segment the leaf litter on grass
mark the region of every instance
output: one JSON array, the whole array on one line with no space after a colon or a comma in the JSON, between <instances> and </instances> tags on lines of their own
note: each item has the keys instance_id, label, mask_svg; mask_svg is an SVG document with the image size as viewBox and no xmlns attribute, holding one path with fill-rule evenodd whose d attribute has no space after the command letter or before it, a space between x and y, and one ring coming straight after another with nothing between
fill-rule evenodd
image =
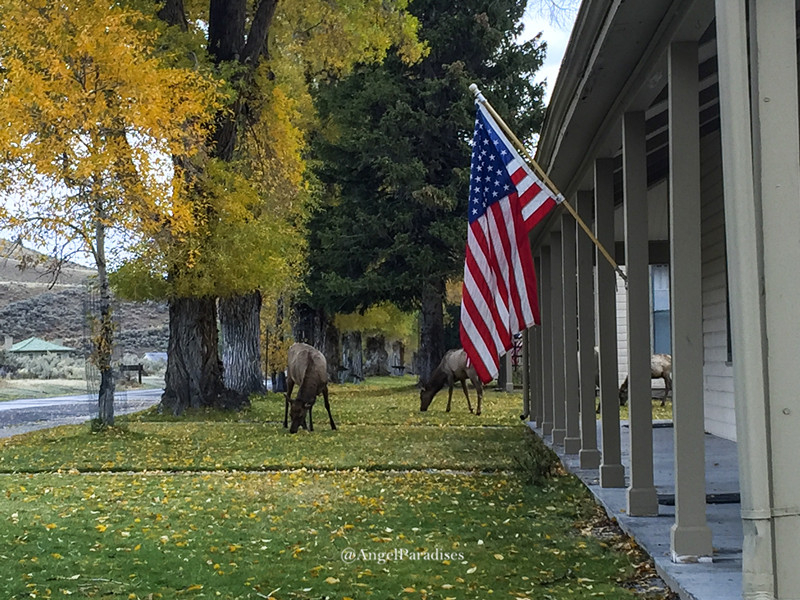
<instances>
[{"instance_id":1,"label":"leaf litter on grass","mask_svg":"<svg viewBox=\"0 0 800 600\"><path fill-rule=\"evenodd\" d=\"M643 557L593 533L591 524L602 515L580 483L568 476L551 476L538 485L528 484L517 455L532 443L516 414L520 396L497 394L503 417L486 418L494 427L480 427L483 417L455 418L449 425L442 401L437 414L419 416L415 389L396 390L382 382L377 399L368 396L374 388L347 388L339 397L342 414L360 415L368 405L381 425L350 424L332 433L324 422L312 433L290 436L272 421L274 406L251 409L268 418L243 415L210 421L134 420L124 428L92 434L80 426L26 435L0 444L0 484L6 492L0 499L0 514L8 515L0 534L6 568L0 578L0 590L6 597L237 598L426 598L667 598L652 591ZM409 420L430 418L430 422L388 426L388 413ZM281 468L258 472L271 463ZM18 473L25 466L37 473Z\"/></svg>"}]
</instances>

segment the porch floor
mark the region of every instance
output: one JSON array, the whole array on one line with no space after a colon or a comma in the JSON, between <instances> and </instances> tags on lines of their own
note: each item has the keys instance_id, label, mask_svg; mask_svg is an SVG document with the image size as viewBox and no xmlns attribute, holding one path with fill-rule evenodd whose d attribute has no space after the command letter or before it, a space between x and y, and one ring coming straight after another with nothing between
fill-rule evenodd
<instances>
[{"instance_id":1,"label":"porch floor","mask_svg":"<svg viewBox=\"0 0 800 600\"><path fill-rule=\"evenodd\" d=\"M600 488L598 470L581 470L577 455L564 455L562 446L553 448L567 469L581 479L610 516L615 518L623 530L634 538L653 558L658 572L671 589L679 594L682 600L736 600L742 597L742 545L741 506L738 501L739 485L737 453L736 443L705 434L706 492L712 500L721 502L707 504L707 522L712 531L713 562L686 564L673 563L670 557L670 529L674 522L674 506L664 503L674 496L674 434L671 422L656 421L653 428L654 482L659 498L659 515L655 517L632 517L627 514L627 493L625 488ZM624 420L621 424L622 462L625 467L627 485L630 461L628 424ZM541 437L541 430L531 421L528 425ZM544 441L552 447L551 439L547 437ZM598 440L600 440L600 425L598 420Z\"/></svg>"}]
</instances>

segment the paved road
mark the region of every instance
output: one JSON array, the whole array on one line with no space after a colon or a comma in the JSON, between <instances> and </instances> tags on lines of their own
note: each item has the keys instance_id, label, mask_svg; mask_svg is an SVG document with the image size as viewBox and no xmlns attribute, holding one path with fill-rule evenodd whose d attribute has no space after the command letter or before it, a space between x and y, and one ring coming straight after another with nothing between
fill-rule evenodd
<instances>
[{"instance_id":1,"label":"paved road","mask_svg":"<svg viewBox=\"0 0 800 600\"><path fill-rule=\"evenodd\" d=\"M0 402L0 438L19 434L34 430L66 424L82 423L97 416L97 397L85 395L60 396L51 398L23 399ZM124 414L145 409L157 403L163 391L159 389L149 389L145 390L130 390L117 395L115 403L115 415Z\"/></svg>"}]
</instances>

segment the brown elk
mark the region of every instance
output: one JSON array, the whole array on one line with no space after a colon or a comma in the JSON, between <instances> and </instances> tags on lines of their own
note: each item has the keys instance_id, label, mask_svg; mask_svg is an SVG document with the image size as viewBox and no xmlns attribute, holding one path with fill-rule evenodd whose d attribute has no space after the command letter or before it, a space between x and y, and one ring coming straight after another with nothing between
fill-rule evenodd
<instances>
[{"instance_id":1,"label":"brown elk","mask_svg":"<svg viewBox=\"0 0 800 600\"><path fill-rule=\"evenodd\" d=\"M294 343L288 351L288 365L287 388L285 402L284 428L288 427L288 418L291 414L291 422L290 433L296 433L300 427L306 428L305 419L308 412L308 430L313 432L312 410L318 395L322 394L332 430L337 430L332 416L329 402L327 380L327 363L323 354L313 347L303 343ZM298 385L297 397L292 401L291 396L295 383Z\"/></svg>"},{"instance_id":2,"label":"brown elk","mask_svg":"<svg viewBox=\"0 0 800 600\"><path fill-rule=\"evenodd\" d=\"M420 392L420 411L427 411L434 397L447 383L449 387L449 394L446 412L450 412L451 406L453 389L455 381L460 381L467 400L469 411L473 412L467 388L466 379L470 380L476 389L477 395L477 409L474 414L481 415L483 388L474 368L467 366L467 355L463 349L455 349L447 352Z\"/></svg>"},{"instance_id":3,"label":"brown elk","mask_svg":"<svg viewBox=\"0 0 800 600\"><path fill-rule=\"evenodd\" d=\"M666 396L671 393L672 387L671 370L672 372L672 359L670 354L655 354L651 356L651 379L663 379L665 384L665 393L660 406L665 406ZM619 390L620 405L624 407L628 399L628 378L626 377Z\"/></svg>"}]
</instances>

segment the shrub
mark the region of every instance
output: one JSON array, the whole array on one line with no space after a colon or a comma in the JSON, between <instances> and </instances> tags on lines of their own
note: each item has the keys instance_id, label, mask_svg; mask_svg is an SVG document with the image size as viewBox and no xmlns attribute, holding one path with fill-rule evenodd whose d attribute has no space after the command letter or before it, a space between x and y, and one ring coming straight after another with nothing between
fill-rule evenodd
<instances>
[{"instance_id":1,"label":"shrub","mask_svg":"<svg viewBox=\"0 0 800 600\"><path fill-rule=\"evenodd\" d=\"M563 473L558 456L533 432L528 430L525 440L524 448L513 458L525 476L528 482L535 485L541 485L551 478Z\"/></svg>"},{"instance_id":2,"label":"shrub","mask_svg":"<svg viewBox=\"0 0 800 600\"><path fill-rule=\"evenodd\" d=\"M83 358L66 354L46 353L48 354L34 356L18 355L9 359L8 363L16 369L10 375L16 379L85 379L85 362Z\"/></svg>"}]
</instances>

